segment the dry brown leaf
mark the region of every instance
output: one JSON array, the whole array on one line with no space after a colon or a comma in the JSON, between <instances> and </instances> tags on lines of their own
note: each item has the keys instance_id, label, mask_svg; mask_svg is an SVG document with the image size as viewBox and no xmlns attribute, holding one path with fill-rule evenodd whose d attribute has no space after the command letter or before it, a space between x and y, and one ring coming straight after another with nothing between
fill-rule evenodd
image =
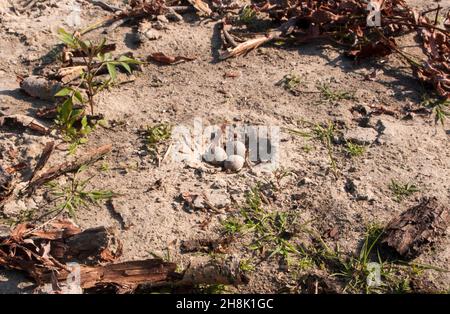
<instances>
[{"instance_id":1,"label":"dry brown leaf","mask_svg":"<svg viewBox=\"0 0 450 314\"><path fill-rule=\"evenodd\" d=\"M201 0L188 0L194 7L196 10L202 13L202 15L209 16L213 15L212 14L212 11L207 3Z\"/></svg>"},{"instance_id":2,"label":"dry brown leaf","mask_svg":"<svg viewBox=\"0 0 450 314\"><path fill-rule=\"evenodd\" d=\"M160 63L170 65L168 64L173 64L195 60L196 58L191 57L179 56L170 56L160 52L159 52L151 54L147 57L148 61L155 61Z\"/></svg>"}]
</instances>

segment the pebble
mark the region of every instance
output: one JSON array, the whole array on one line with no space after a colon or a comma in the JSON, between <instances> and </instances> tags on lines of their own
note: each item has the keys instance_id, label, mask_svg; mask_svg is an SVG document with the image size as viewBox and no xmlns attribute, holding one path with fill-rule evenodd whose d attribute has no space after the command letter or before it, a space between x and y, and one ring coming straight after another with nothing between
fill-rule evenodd
<instances>
[{"instance_id":1,"label":"pebble","mask_svg":"<svg viewBox=\"0 0 450 314\"><path fill-rule=\"evenodd\" d=\"M208 200L215 208L220 209L224 208L230 205L231 205L231 201L228 195L220 191L211 191L209 195L208 196Z\"/></svg>"},{"instance_id":2,"label":"pebble","mask_svg":"<svg viewBox=\"0 0 450 314\"><path fill-rule=\"evenodd\" d=\"M344 136L346 141L349 141L356 144L363 145L369 145L376 141L378 134L378 132L372 128L367 128L357 127L359 128L349 130L346 132Z\"/></svg>"},{"instance_id":3,"label":"pebble","mask_svg":"<svg viewBox=\"0 0 450 314\"><path fill-rule=\"evenodd\" d=\"M220 189L227 188L228 185L226 181L222 179L217 179L212 185L211 187L215 189Z\"/></svg>"},{"instance_id":4,"label":"pebble","mask_svg":"<svg viewBox=\"0 0 450 314\"><path fill-rule=\"evenodd\" d=\"M157 17L157 21L158 21L162 23L169 23L169 21L167 17L163 15L158 15Z\"/></svg>"},{"instance_id":5,"label":"pebble","mask_svg":"<svg viewBox=\"0 0 450 314\"><path fill-rule=\"evenodd\" d=\"M314 183L313 180L307 177L305 177L301 179L299 183L299 185L309 185Z\"/></svg>"}]
</instances>

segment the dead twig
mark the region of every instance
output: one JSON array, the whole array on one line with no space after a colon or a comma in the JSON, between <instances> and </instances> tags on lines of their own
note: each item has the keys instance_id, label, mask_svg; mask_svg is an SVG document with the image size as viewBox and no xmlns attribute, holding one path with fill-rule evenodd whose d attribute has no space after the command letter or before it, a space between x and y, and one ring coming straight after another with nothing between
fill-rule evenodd
<instances>
[{"instance_id":1,"label":"dead twig","mask_svg":"<svg viewBox=\"0 0 450 314\"><path fill-rule=\"evenodd\" d=\"M30 195L33 191L37 188L48 182L53 180L58 177L67 173L77 171L81 166L90 164L96 161L101 158L112 150L112 144L108 144L96 148L90 152L79 157L75 160L70 162L65 162L61 164L55 166L49 169L44 173L37 177L29 183L25 189Z\"/></svg>"},{"instance_id":2,"label":"dead twig","mask_svg":"<svg viewBox=\"0 0 450 314\"><path fill-rule=\"evenodd\" d=\"M51 141L46 144L41 154L33 172L29 180L29 182L32 181L32 180L39 171L44 167L51 155L54 149L54 141Z\"/></svg>"},{"instance_id":3,"label":"dead twig","mask_svg":"<svg viewBox=\"0 0 450 314\"><path fill-rule=\"evenodd\" d=\"M111 12L115 13L113 12L121 11L121 8L114 6L109 4L104 1L98 0L87 0L85 1L94 5L98 6L107 11Z\"/></svg>"}]
</instances>

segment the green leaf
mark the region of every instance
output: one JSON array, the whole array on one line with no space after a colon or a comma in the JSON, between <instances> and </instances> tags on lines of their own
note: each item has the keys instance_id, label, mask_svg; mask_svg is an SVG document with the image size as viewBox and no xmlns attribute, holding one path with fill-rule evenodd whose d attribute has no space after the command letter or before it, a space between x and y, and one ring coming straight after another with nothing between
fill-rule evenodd
<instances>
[{"instance_id":1,"label":"green leaf","mask_svg":"<svg viewBox=\"0 0 450 314\"><path fill-rule=\"evenodd\" d=\"M99 44L95 47L95 53L93 54L100 54L103 48L106 43L106 38L102 38L102 39Z\"/></svg>"},{"instance_id":2,"label":"green leaf","mask_svg":"<svg viewBox=\"0 0 450 314\"><path fill-rule=\"evenodd\" d=\"M116 79L117 75L116 69L114 64L107 62L109 63L106 63L108 71L108 72L110 76L113 81Z\"/></svg>"},{"instance_id":3,"label":"green leaf","mask_svg":"<svg viewBox=\"0 0 450 314\"><path fill-rule=\"evenodd\" d=\"M57 30L59 39L64 43L72 48L76 48L77 44L77 42L73 35L67 32L62 28L60 28Z\"/></svg>"},{"instance_id":4,"label":"green leaf","mask_svg":"<svg viewBox=\"0 0 450 314\"><path fill-rule=\"evenodd\" d=\"M65 87L63 88L57 92L54 96L57 97L63 97L69 95L72 91L73 90L67 87Z\"/></svg>"},{"instance_id":5,"label":"green leaf","mask_svg":"<svg viewBox=\"0 0 450 314\"><path fill-rule=\"evenodd\" d=\"M97 55L97 59L98 58L100 62L104 62L105 60L105 55L102 53L98 53Z\"/></svg>"},{"instance_id":6,"label":"green leaf","mask_svg":"<svg viewBox=\"0 0 450 314\"><path fill-rule=\"evenodd\" d=\"M59 120L64 123L67 121L72 111L73 107L72 99L70 98L69 98L61 105L60 112L60 116Z\"/></svg>"},{"instance_id":7,"label":"green leaf","mask_svg":"<svg viewBox=\"0 0 450 314\"><path fill-rule=\"evenodd\" d=\"M83 103L84 102L81 94L79 91L75 91L74 94L75 99L76 99L81 103Z\"/></svg>"},{"instance_id":8,"label":"green leaf","mask_svg":"<svg viewBox=\"0 0 450 314\"><path fill-rule=\"evenodd\" d=\"M120 62L124 62L128 64L141 64L142 62L138 60L134 59L124 55L123 55L119 57L118 61Z\"/></svg>"},{"instance_id":9,"label":"green leaf","mask_svg":"<svg viewBox=\"0 0 450 314\"><path fill-rule=\"evenodd\" d=\"M80 118L84 113L83 109L76 109L71 112L72 113L71 117L72 123L73 123L79 120Z\"/></svg>"},{"instance_id":10,"label":"green leaf","mask_svg":"<svg viewBox=\"0 0 450 314\"><path fill-rule=\"evenodd\" d=\"M86 127L88 125L87 116L84 116L81 121L81 123L82 127Z\"/></svg>"},{"instance_id":11,"label":"green leaf","mask_svg":"<svg viewBox=\"0 0 450 314\"><path fill-rule=\"evenodd\" d=\"M108 52L108 53L103 54L104 59L105 61L109 61L113 59L112 56L112 54Z\"/></svg>"},{"instance_id":12,"label":"green leaf","mask_svg":"<svg viewBox=\"0 0 450 314\"><path fill-rule=\"evenodd\" d=\"M86 55L90 55L90 47L93 45L88 41L77 40L77 42L81 49Z\"/></svg>"},{"instance_id":13,"label":"green leaf","mask_svg":"<svg viewBox=\"0 0 450 314\"><path fill-rule=\"evenodd\" d=\"M120 64L127 72L131 74L131 72L132 72L130 67L127 63L123 62L120 62Z\"/></svg>"}]
</instances>

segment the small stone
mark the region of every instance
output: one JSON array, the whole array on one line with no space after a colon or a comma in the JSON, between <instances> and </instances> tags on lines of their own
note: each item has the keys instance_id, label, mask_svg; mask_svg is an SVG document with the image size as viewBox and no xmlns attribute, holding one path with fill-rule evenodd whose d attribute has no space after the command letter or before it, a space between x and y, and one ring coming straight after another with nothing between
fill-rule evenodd
<instances>
[{"instance_id":1,"label":"small stone","mask_svg":"<svg viewBox=\"0 0 450 314\"><path fill-rule=\"evenodd\" d=\"M413 120L415 118L415 114L412 112L410 112L406 114L402 119L403 120Z\"/></svg>"},{"instance_id":2,"label":"small stone","mask_svg":"<svg viewBox=\"0 0 450 314\"><path fill-rule=\"evenodd\" d=\"M222 189L227 188L228 185L226 181L222 179L217 179L212 185L211 187L215 189Z\"/></svg>"},{"instance_id":3,"label":"small stone","mask_svg":"<svg viewBox=\"0 0 450 314\"><path fill-rule=\"evenodd\" d=\"M376 200L376 196L373 193L368 185L361 182L361 181L348 178L347 177L346 182L344 188L346 192L352 195L353 199L359 201L369 201L367 202L372 203Z\"/></svg>"},{"instance_id":4,"label":"small stone","mask_svg":"<svg viewBox=\"0 0 450 314\"><path fill-rule=\"evenodd\" d=\"M196 197L195 197L192 203L193 207L196 209L203 209L205 208L204 204L204 200L203 197L199 196L198 196Z\"/></svg>"},{"instance_id":5,"label":"small stone","mask_svg":"<svg viewBox=\"0 0 450 314\"><path fill-rule=\"evenodd\" d=\"M16 217L20 215L20 213L24 213L27 209L27 205L21 200L17 200L6 203L3 208L3 214L7 217Z\"/></svg>"},{"instance_id":6,"label":"small stone","mask_svg":"<svg viewBox=\"0 0 450 314\"><path fill-rule=\"evenodd\" d=\"M158 21L162 23L169 23L169 22L168 18L164 15L158 15L157 17L157 21Z\"/></svg>"},{"instance_id":7,"label":"small stone","mask_svg":"<svg viewBox=\"0 0 450 314\"><path fill-rule=\"evenodd\" d=\"M156 40L161 38L162 36L160 32L159 31L152 28L148 30L144 33L144 36L150 40Z\"/></svg>"},{"instance_id":8,"label":"small stone","mask_svg":"<svg viewBox=\"0 0 450 314\"><path fill-rule=\"evenodd\" d=\"M300 194L298 193L294 194L293 195L292 193L291 198L293 201L297 201L301 200L305 197L301 192Z\"/></svg>"},{"instance_id":9,"label":"small stone","mask_svg":"<svg viewBox=\"0 0 450 314\"><path fill-rule=\"evenodd\" d=\"M225 169L228 170L236 172L240 170L244 165L245 160L242 156L238 155L230 155L226 160L224 164Z\"/></svg>"},{"instance_id":10,"label":"small stone","mask_svg":"<svg viewBox=\"0 0 450 314\"><path fill-rule=\"evenodd\" d=\"M309 178L305 177L303 178L299 181L299 185L307 185L315 183L313 182L314 181Z\"/></svg>"},{"instance_id":11,"label":"small stone","mask_svg":"<svg viewBox=\"0 0 450 314\"><path fill-rule=\"evenodd\" d=\"M344 136L345 140L356 144L363 145L369 145L376 141L378 135L377 131L371 128L365 128L357 127L359 128L352 129L347 131Z\"/></svg>"},{"instance_id":12,"label":"small stone","mask_svg":"<svg viewBox=\"0 0 450 314\"><path fill-rule=\"evenodd\" d=\"M183 17L179 14L174 11L172 12L170 12L166 14L167 19L174 22L179 22L183 20Z\"/></svg>"},{"instance_id":13,"label":"small stone","mask_svg":"<svg viewBox=\"0 0 450 314\"><path fill-rule=\"evenodd\" d=\"M9 235L10 233L10 228L8 226L4 225L0 225L0 237L5 237Z\"/></svg>"},{"instance_id":14,"label":"small stone","mask_svg":"<svg viewBox=\"0 0 450 314\"><path fill-rule=\"evenodd\" d=\"M212 191L208 196L208 200L211 205L218 209L221 209L231 205L231 201L229 197L229 196L222 192L218 191Z\"/></svg>"}]
</instances>

